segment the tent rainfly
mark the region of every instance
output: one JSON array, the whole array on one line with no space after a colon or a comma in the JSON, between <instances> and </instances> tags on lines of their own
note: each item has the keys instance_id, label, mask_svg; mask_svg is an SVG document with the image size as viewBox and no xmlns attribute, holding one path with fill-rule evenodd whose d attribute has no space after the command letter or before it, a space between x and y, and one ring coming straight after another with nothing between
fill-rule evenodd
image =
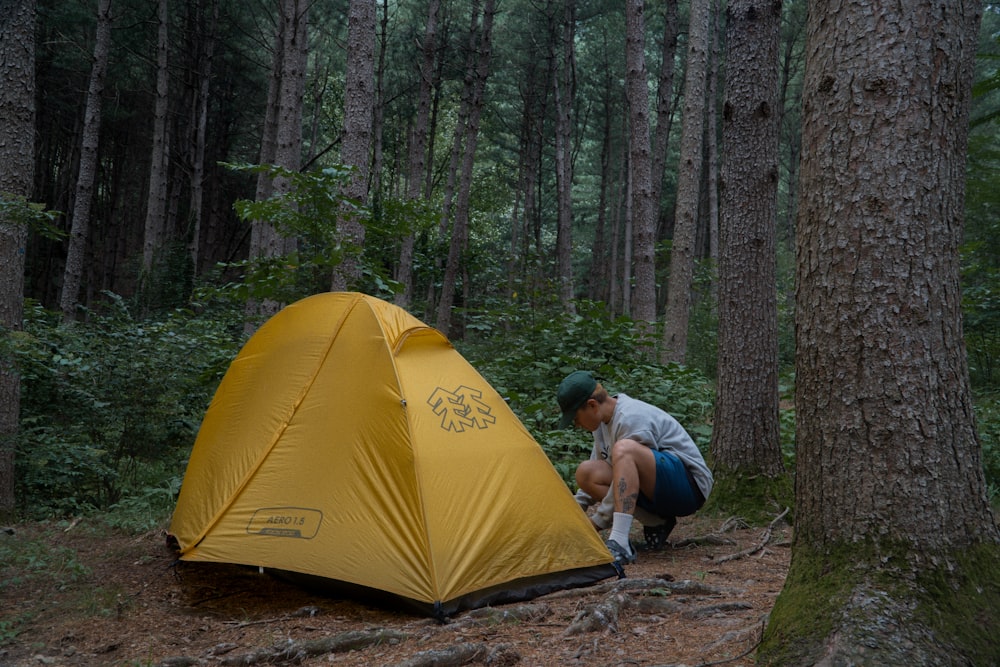
<instances>
[{"instance_id":1,"label":"tent rainfly","mask_svg":"<svg viewBox=\"0 0 1000 667\"><path fill-rule=\"evenodd\" d=\"M182 560L254 565L327 590L445 618L466 608L527 599L562 588L587 585L615 575L612 557L543 451L499 395L441 334L397 306L359 293L326 293L308 297L281 310L250 338L228 369L205 415L189 461L170 528Z\"/></svg>"}]
</instances>

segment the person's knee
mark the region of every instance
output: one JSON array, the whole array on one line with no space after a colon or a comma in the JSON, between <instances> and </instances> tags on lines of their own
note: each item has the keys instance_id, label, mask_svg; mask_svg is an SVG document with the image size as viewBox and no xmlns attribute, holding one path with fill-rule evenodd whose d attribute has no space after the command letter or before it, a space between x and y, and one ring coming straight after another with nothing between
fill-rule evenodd
<instances>
[{"instance_id":1,"label":"person's knee","mask_svg":"<svg viewBox=\"0 0 1000 667\"><path fill-rule=\"evenodd\" d=\"M575 477L578 487L592 494L598 493L611 482L611 468L604 461L591 460L587 460L580 463L576 470Z\"/></svg>"},{"instance_id":2,"label":"person's knee","mask_svg":"<svg viewBox=\"0 0 1000 667\"><path fill-rule=\"evenodd\" d=\"M649 449L640 443L631 439L622 439L615 442L611 449L611 453L612 461L619 461L628 458L634 459L642 449Z\"/></svg>"}]
</instances>

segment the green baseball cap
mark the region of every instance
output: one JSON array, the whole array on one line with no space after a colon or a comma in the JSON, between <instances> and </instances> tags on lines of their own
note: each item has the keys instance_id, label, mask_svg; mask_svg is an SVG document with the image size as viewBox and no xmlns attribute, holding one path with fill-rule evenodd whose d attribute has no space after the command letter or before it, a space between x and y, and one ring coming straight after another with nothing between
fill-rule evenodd
<instances>
[{"instance_id":1,"label":"green baseball cap","mask_svg":"<svg viewBox=\"0 0 1000 667\"><path fill-rule=\"evenodd\" d=\"M573 424L577 412L592 395L597 386L597 382L591 372L578 370L571 373L560 383L557 393L557 399L562 412L562 417L560 423L560 428L565 429Z\"/></svg>"}]
</instances>

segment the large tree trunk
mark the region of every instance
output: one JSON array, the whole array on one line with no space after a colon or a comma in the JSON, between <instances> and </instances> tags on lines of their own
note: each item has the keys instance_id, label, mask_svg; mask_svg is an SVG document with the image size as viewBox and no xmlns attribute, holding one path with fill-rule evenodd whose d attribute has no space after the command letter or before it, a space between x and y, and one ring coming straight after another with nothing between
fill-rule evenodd
<instances>
[{"instance_id":1,"label":"large tree trunk","mask_svg":"<svg viewBox=\"0 0 1000 667\"><path fill-rule=\"evenodd\" d=\"M12 196L27 198L31 195L34 168L35 106L35 0L0 0L0 119L0 197L7 199ZM28 231L23 221L0 214L0 335L22 330L25 250ZM20 377L12 359L3 354L0 358L0 521L7 522L14 518L15 447L19 430L20 408Z\"/></svg>"},{"instance_id":2,"label":"large tree trunk","mask_svg":"<svg viewBox=\"0 0 1000 667\"><path fill-rule=\"evenodd\" d=\"M341 152L341 163L354 169L343 194L359 205L367 204L372 140L373 109L375 101L374 78L374 52L376 25L376 0L351 0L349 7L347 57L344 98L344 128ZM338 221L338 234L347 249L340 263L334 270L331 286L334 291L345 290L357 280L361 272L361 255L364 243L365 230L357 211L345 209Z\"/></svg>"},{"instance_id":3,"label":"large tree trunk","mask_svg":"<svg viewBox=\"0 0 1000 667\"><path fill-rule=\"evenodd\" d=\"M781 6L770 0L729 0L727 22L727 70L723 108L723 143L721 239L718 286L718 365L717 394L711 447L717 486L733 480L736 494L742 498L740 481L779 476L784 472L779 439L776 256L775 230L778 175L777 49Z\"/></svg>"},{"instance_id":4,"label":"large tree trunk","mask_svg":"<svg viewBox=\"0 0 1000 667\"><path fill-rule=\"evenodd\" d=\"M683 363L686 357L689 317L695 258L700 186L702 172L705 113L706 98L705 89L707 77L711 0L692 0L691 5L685 81L675 220L671 254L663 342L660 357L661 361Z\"/></svg>"},{"instance_id":5,"label":"large tree trunk","mask_svg":"<svg viewBox=\"0 0 1000 667\"><path fill-rule=\"evenodd\" d=\"M629 118L629 158L632 223L634 232L634 259L635 290L631 313L644 334L651 333L655 326L656 316L655 234L656 230L655 209L652 197L652 167L649 120L648 81L645 63L645 41L644 0L626 0L626 94Z\"/></svg>"},{"instance_id":6,"label":"large tree trunk","mask_svg":"<svg viewBox=\"0 0 1000 667\"><path fill-rule=\"evenodd\" d=\"M168 112L169 62L168 17L168 0L157 0L157 28L156 88L153 123L153 139L151 152L142 264L144 279L147 286L155 263L160 259L166 233L167 193L169 154Z\"/></svg>"},{"instance_id":7,"label":"large tree trunk","mask_svg":"<svg viewBox=\"0 0 1000 667\"><path fill-rule=\"evenodd\" d=\"M110 0L99 0L97 14L96 33L92 67L85 105L80 159L60 304L64 318L69 320L74 317L79 297L85 254L89 236L90 220L97 166L101 120L102 102L111 43L112 9Z\"/></svg>"},{"instance_id":8,"label":"large tree trunk","mask_svg":"<svg viewBox=\"0 0 1000 667\"><path fill-rule=\"evenodd\" d=\"M797 234L796 373L796 528L789 574L772 614L760 655L766 665L1000 665L1000 538L987 498L963 341L958 249L962 236L970 90L981 5L917 0L877 5L843 4L817 0L810 4L803 100L803 154Z\"/></svg>"}]
</instances>

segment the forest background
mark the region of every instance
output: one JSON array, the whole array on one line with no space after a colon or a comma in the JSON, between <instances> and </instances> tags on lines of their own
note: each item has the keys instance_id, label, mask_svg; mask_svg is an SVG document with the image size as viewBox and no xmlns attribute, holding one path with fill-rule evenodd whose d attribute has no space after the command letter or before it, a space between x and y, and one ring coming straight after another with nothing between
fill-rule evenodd
<instances>
[{"instance_id":1,"label":"forest background","mask_svg":"<svg viewBox=\"0 0 1000 667\"><path fill-rule=\"evenodd\" d=\"M94 2L44 0L37 5L36 56L37 145L31 201L41 203L26 245L23 330L5 334L1 350L21 374L20 418L14 443L16 513L22 521L101 513L110 524L137 531L163 526L173 506L200 419L222 375L248 335L276 307L315 292L346 287L394 301L443 331L505 397L569 483L572 467L590 449L585 437L555 430L554 386L569 369L592 368L610 385L664 406L686 425L707 454L711 440L717 364L720 95L724 78L724 16L712 5L701 87L689 83L689 4L647 2L640 42L648 106L630 108L628 47L637 43L620 2L553 1L317 3L296 14L294 2L121 0ZM962 277L966 343L989 495L994 504L1000 490L1000 296L996 117L1000 104L998 13L988 6L983 17L970 139ZM794 0L783 5L779 45L780 135L773 287L776 291L781 453L789 467L794 457L793 360L794 240L805 2ZM683 319L664 315L679 224L691 220L689 308ZM636 130L644 124L650 161L649 234L641 223L643 199L635 197ZM369 3L371 34L349 34L348 14ZM682 124L698 128L695 156L684 151ZM666 343L678 319L686 325L681 346ZM280 134L290 117L294 137Z\"/></svg>"}]
</instances>

